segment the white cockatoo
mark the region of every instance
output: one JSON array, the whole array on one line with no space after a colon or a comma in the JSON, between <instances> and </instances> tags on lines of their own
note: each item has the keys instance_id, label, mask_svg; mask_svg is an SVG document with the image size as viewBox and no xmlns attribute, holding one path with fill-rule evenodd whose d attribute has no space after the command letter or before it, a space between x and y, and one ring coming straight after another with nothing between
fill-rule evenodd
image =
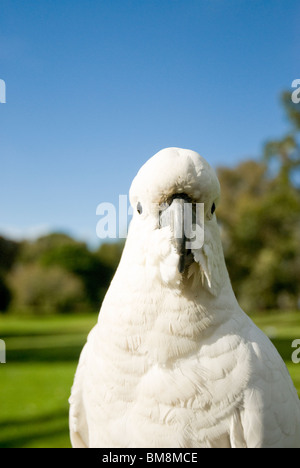
<instances>
[{"instance_id":1,"label":"white cockatoo","mask_svg":"<svg viewBox=\"0 0 300 468\"><path fill-rule=\"evenodd\" d=\"M102 304L98 322L90 333L81 355L70 398L70 432L73 447L121 448L244 448L300 447L300 403L286 366L270 341L241 309L234 295L226 268L215 211L220 195L220 187L216 174L207 162L194 151L168 147L146 162L133 181L130 191L130 199L134 212L121 261ZM185 206L191 206L190 217L185 214ZM204 244L201 235L204 229Z\"/></svg>"}]
</instances>

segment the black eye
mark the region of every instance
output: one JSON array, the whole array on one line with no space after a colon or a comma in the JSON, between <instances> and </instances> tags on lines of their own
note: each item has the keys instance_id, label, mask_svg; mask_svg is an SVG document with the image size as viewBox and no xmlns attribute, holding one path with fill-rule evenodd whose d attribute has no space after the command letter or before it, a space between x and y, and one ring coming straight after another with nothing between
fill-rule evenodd
<instances>
[{"instance_id":1,"label":"black eye","mask_svg":"<svg viewBox=\"0 0 300 468\"><path fill-rule=\"evenodd\" d=\"M140 214L142 214L142 206L140 202L138 202L137 207L137 212Z\"/></svg>"},{"instance_id":2,"label":"black eye","mask_svg":"<svg viewBox=\"0 0 300 468\"><path fill-rule=\"evenodd\" d=\"M213 203L211 210L211 214L213 215L216 209L215 203Z\"/></svg>"}]
</instances>

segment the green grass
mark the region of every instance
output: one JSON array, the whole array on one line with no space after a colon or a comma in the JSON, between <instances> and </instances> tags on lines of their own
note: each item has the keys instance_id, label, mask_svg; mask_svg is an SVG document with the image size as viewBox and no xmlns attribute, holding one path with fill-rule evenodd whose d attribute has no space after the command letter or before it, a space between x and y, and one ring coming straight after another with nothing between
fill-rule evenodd
<instances>
[{"instance_id":1,"label":"green grass","mask_svg":"<svg viewBox=\"0 0 300 468\"><path fill-rule=\"evenodd\" d=\"M7 364L0 364L0 447L45 447L70 447L68 428L68 400L80 352L86 340L87 334L97 321L97 315L87 315L85 316L58 316L39 318L8 316L0 316L0 338L5 340L7 351ZM300 338L300 313L280 314L275 314L259 315L252 317L257 324L272 340L284 359L300 396L300 366L291 362L291 355L293 350L291 346L293 339Z\"/></svg>"},{"instance_id":2,"label":"green grass","mask_svg":"<svg viewBox=\"0 0 300 468\"><path fill-rule=\"evenodd\" d=\"M0 338L5 340L6 346L6 364L0 364L0 448L26 447L45 448L56 447L61 448L70 446L68 427L68 400L80 352L86 340L88 333L97 321L97 315L80 317L76 316L56 316L44 318L22 318L13 316L0 317Z\"/></svg>"}]
</instances>

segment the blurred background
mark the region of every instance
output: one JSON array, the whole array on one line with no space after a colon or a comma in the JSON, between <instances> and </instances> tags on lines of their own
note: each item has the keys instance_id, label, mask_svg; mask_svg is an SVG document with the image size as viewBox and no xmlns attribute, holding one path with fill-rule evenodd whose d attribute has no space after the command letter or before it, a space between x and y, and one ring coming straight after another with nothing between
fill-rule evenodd
<instances>
[{"instance_id":1,"label":"blurred background","mask_svg":"<svg viewBox=\"0 0 300 468\"><path fill-rule=\"evenodd\" d=\"M119 194L127 194L133 177L144 162L161 148L172 146L194 149L202 155L217 169L222 189L222 200L217 212L228 267L235 292L242 307L270 337L285 361L300 395L300 365L292 362L292 341L300 336L300 104L292 101L292 82L300 77L298 57L300 6L297 0L267 2L260 0L108 0L74 1L68 0L12 1L2 0L0 23L0 78L6 82L6 104L0 104L0 155L1 159L0 210L0 338L6 342L6 364L0 364L0 447L70 447L68 432L68 398L80 352L89 331L96 322L100 306L120 258L124 240L98 239L96 208L102 201L118 205Z\"/></svg>"}]
</instances>

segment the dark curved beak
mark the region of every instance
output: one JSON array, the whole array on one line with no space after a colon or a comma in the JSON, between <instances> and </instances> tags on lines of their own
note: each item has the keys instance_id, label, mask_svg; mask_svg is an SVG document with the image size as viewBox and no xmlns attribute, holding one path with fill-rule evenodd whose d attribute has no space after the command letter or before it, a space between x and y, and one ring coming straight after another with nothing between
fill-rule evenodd
<instances>
[{"instance_id":1,"label":"dark curved beak","mask_svg":"<svg viewBox=\"0 0 300 468\"><path fill-rule=\"evenodd\" d=\"M160 211L159 218L159 227L162 228L166 226L170 226L173 236L172 242L179 256L178 269L180 273L183 273L187 265L191 263L191 259L192 255L190 249L186 249L186 243L188 239L185 234L185 230L187 210L185 209L185 205L192 202L186 194L175 194L172 198L169 204L168 204ZM192 223L192 219L187 221Z\"/></svg>"}]
</instances>

